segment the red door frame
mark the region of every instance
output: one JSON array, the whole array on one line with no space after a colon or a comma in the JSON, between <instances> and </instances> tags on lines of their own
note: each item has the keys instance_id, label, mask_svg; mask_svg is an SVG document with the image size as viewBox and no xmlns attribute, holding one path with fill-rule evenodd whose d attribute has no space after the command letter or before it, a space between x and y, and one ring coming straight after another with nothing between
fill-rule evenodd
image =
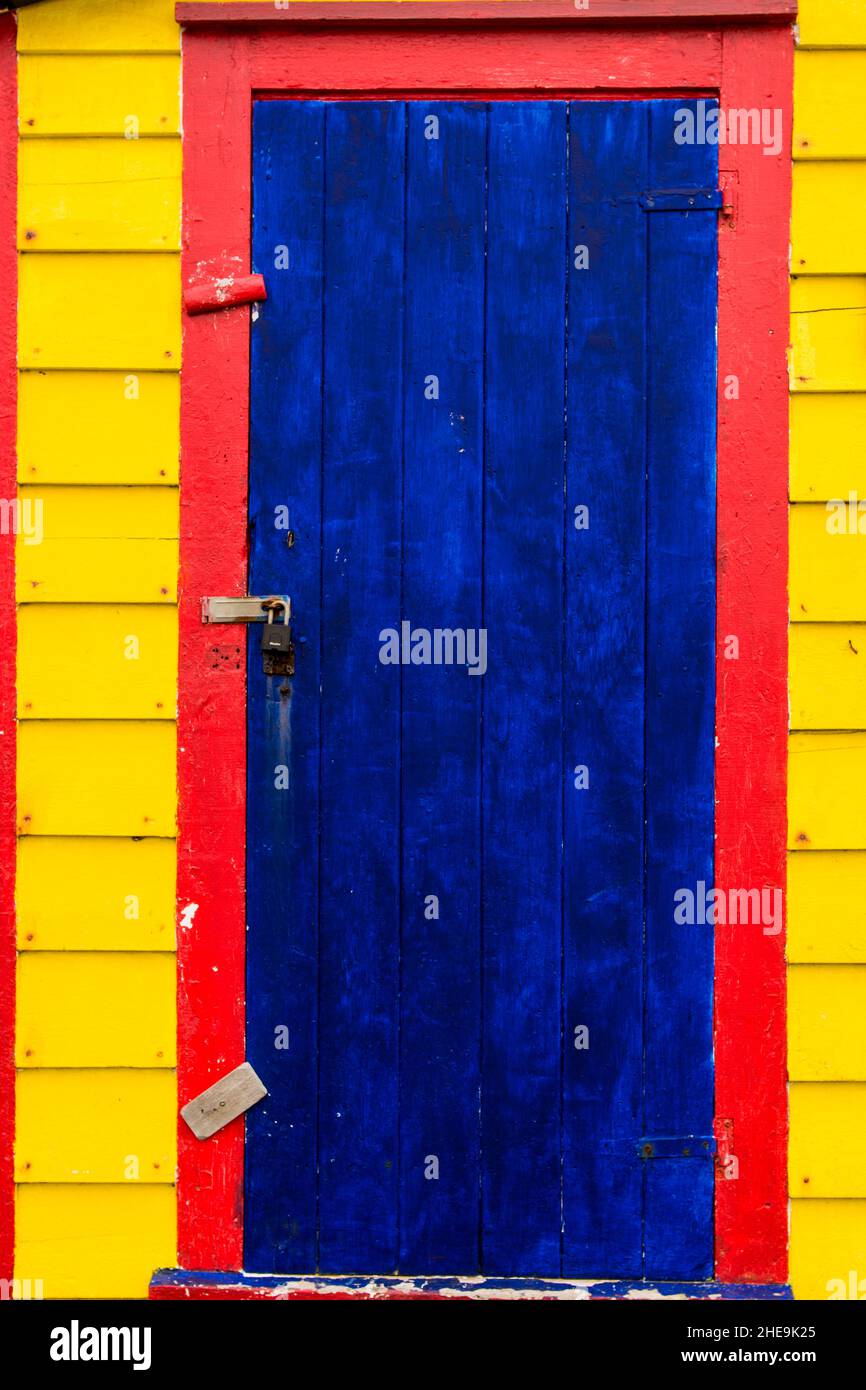
<instances>
[{"instance_id":1,"label":"red door frame","mask_svg":"<svg viewBox=\"0 0 866 1390\"><path fill-rule=\"evenodd\" d=\"M793 0L592 0L588 11L575 10L573 0L436 5L307 4L280 11L272 4L178 4L183 38L184 166L183 280L185 287L248 272L251 228L251 113L254 96L571 95L584 97L717 94L723 108L782 108L785 148L773 159L751 144L719 149L727 205L719 235L718 609L716 887L785 886L785 777L787 726L787 341ZM182 384L181 621L179 724L179 1093L181 1105L244 1059L245 643L221 640L200 620L203 596L245 592L249 402L248 312L233 309L185 319ZM787 1276L786 1092L784 935L766 937L759 928L716 928L715 1019L716 1124L721 1156L735 1156L736 1165L718 1163L715 1210L717 1279L726 1283L782 1284ZM242 1269L244 1123L239 1119L202 1144L179 1122L179 1263L184 1270L235 1271ZM739 660L724 660L725 638L739 638ZM724 382L739 377L739 399L725 400Z\"/></svg>"}]
</instances>

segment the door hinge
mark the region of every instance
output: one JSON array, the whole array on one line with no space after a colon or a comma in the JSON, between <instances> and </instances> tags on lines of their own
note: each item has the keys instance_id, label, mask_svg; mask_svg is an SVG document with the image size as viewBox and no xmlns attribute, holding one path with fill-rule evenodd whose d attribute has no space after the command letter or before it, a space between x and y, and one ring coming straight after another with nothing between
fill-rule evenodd
<instances>
[{"instance_id":1,"label":"door hinge","mask_svg":"<svg viewBox=\"0 0 866 1390\"><path fill-rule=\"evenodd\" d=\"M713 1135L686 1135L682 1136L646 1136L636 1139L610 1140L602 1141L599 1147L601 1153L622 1157L634 1156L644 1160L656 1159L711 1158L715 1155L716 1141Z\"/></svg>"},{"instance_id":2,"label":"door hinge","mask_svg":"<svg viewBox=\"0 0 866 1390\"><path fill-rule=\"evenodd\" d=\"M718 212L722 210L724 201L722 189L695 189L669 189L651 190L641 195L639 201L643 210L647 212L664 212L675 211L694 212L707 211Z\"/></svg>"}]
</instances>

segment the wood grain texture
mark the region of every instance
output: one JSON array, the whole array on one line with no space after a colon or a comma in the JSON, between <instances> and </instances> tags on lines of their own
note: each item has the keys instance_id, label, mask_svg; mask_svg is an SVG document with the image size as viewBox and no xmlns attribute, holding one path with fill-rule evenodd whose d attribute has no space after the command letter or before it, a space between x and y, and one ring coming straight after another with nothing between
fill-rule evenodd
<instances>
[{"instance_id":1,"label":"wood grain texture","mask_svg":"<svg viewBox=\"0 0 866 1390\"><path fill-rule=\"evenodd\" d=\"M542 23L559 22L577 28L600 24L667 23L705 21L712 24L727 21L742 23L752 20L793 20L797 11L797 0L593 0L586 10L577 10L572 0L482 0L482 4L453 0L446 7L421 0L389 0L385 3L315 3L309 0L289 11L278 10L270 3L198 3L182 0L176 6L176 17L181 25L251 24L268 27L316 24L353 26L358 24L452 26L457 24L516 25L527 22Z\"/></svg>"},{"instance_id":2,"label":"wood grain texture","mask_svg":"<svg viewBox=\"0 0 866 1390\"><path fill-rule=\"evenodd\" d=\"M644 1046L644 1134L708 1135L713 1119L712 1006L714 931L705 924L682 930L671 909L680 887L714 880L715 566L715 348L717 233L713 215L669 212L649 217L647 315L647 427L646 836ZM648 1164L646 1177L645 1276L652 1278L706 1278L712 1271L713 1168L704 1154ZM649 120L649 187L715 187L718 175L718 150L705 146L678 146L674 139L676 101L653 103Z\"/></svg>"},{"instance_id":3,"label":"wood grain texture","mask_svg":"<svg viewBox=\"0 0 866 1390\"><path fill-rule=\"evenodd\" d=\"M560 1175L561 1037L563 694L563 457L565 404L566 106L560 103L490 103L486 368L484 622L495 644L484 686L482 825L483 844L482 1011L482 1248L486 1273L549 1274L560 1268Z\"/></svg>"},{"instance_id":4,"label":"wood grain texture","mask_svg":"<svg viewBox=\"0 0 866 1390\"><path fill-rule=\"evenodd\" d=\"M638 1135L643 1121L644 724L645 720L646 526L647 219L634 195L648 187L648 106L600 102L569 105L569 186L568 387L566 549L566 688L574 694L563 707L565 763L589 765L590 787L579 792L567 778L564 808L564 1014L566 1043L563 1059L563 1271L597 1268L639 1278L643 1272L644 1172L636 1152L603 1153L613 1135ZM589 529L576 531L574 507L589 507ZM589 1027L589 1049L576 1050L574 1029ZM575 268L575 247L588 246L589 269Z\"/></svg>"},{"instance_id":5,"label":"wood grain texture","mask_svg":"<svg viewBox=\"0 0 866 1390\"><path fill-rule=\"evenodd\" d=\"M15 970L15 814L16 750L14 728L16 638L14 579L14 536L8 531L0 537L0 641L4 656L0 672L0 805L0 1278L12 1278L15 1231L13 1162L14 1098ZM0 315L0 491L6 500L15 497L16 340L17 260L9 234L16 218L16 136L17 90L14 15L0 15L0 275L6 290Z\"/></svg>"}]
</instances>

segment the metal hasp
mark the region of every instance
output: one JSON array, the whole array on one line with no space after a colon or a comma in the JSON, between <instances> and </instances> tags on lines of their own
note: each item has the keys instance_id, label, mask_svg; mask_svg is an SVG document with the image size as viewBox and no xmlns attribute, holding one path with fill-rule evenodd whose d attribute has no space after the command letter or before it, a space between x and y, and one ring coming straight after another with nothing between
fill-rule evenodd
<instances>
[{"instance_id":1,"label":"metal hasp","mask_svg":"<svg viewBox=\"0 0 866 1390\"><path fill-rule=\"evenodd\" d=\"M640 197L640 205L645 212L661 212L680 211L687 212L708 211L717 212L723 209L723 191L718 189L692 189L650 190Z\"/></svg>"},{"instance_id":2,"label":"metal hasp","mask_svg":"<svg viewBox=\"0 0 866 1390\"><path fill-rule=\"evenodd\" d=\"M281 608L287 623L291 616L291 599L284 595L268 595L262 596L208 597L202 599L202 623L238 623L267 622L269 614L276 608Z\"/></svg>"}]
</instances>

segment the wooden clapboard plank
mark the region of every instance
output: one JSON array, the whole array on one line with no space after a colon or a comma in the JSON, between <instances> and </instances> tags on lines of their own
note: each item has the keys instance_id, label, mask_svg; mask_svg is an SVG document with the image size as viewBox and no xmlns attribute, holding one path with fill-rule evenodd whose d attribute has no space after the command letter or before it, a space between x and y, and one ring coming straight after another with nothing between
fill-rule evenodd
<instances>
[{"instance_id":1,"label":"wooden clapboard plank","mask_svg":"<svg viewBox=\"0 0 866 1390\"><path fill-rule=\"evenodd\" d=\"M62 4L53 3L28 6L18 13L18 48L21 53L114 52L125 54L140 53L178 52L180 31L175 19L173 6L165 0L63 0Z\"/></svg>"},{"instance_id":2,"label":"wooden clapboard plank","mask_svg":"<svg viewBox=\"0 0 866 1390\"><path fill-rule=\"evenodd\" d=\"M866 898L866 852L830 851L819 853L790 852L787 857L787 956L791 963L866 963L866 917L862 905Z\"/></svg>"},{"instance_id":3,"label":"wooden clapboard plank","mask_svg":"<svg viewBox=\"0 0 866 1390\"><path fill-rule=\"evenodd\" d=\"M326 296L322 645L323 746L322 763L320 957L320 1267L336 1271L394 1269L397 1256L397 1078L399 959L399 758L400 670L378 662L378 633L400 622L401 359L405 114L402 104L348 102L328 106L326 172L328 203L325 255Z\"/></svg>"},{"instance_id":4,"label":"wooden clapboard plank","mask_svg":"<svg viewBox=\"0 0 866 1390\"><path fill-rule=\"evenodd\" d=\"M30 836L19 839L17 863L18 904L17 921L19 950L70 950L89 951L173 950L174 943L176 856L174 842L168 839L92 838Z\"/></svg>"},{"instance_id":5,"label":"wooden clapboard plank","mask_svg":"<svg viewBox=\"0 0 866 1390\"><path fill-rule=\"evenodd\" d=\"M561 699L564 379L566 103L502 103L489 106L489 135L485 550L485 625L491 636L488 674L484 677L484 758L483 789L484 883L483 916L482 1244L484 1271L493 1274L556 1274L560 1268L560 1080L561 864L563 764Z\"/></svg>"},{"instance_id":6,"label":"wooden clapboard plank","mask_svg":"<svg viewBox=\"0 0 866 1390\"><path fill-rule=\"evenodd\" d=\"M181 140L120 140L63 138L20 142L18 248L27 251L176 251L180 250Z\"/></svg>"},{"instance_id":7,"label":"wooden clapboard plank","mask_svg":"<svg viewBox=\"0 0 866 1390\"><path fill-rule=\"evenodd\" d=\"M797 393L791 396L790 433L791 438L790 493L792 501L825 501L829 499L847 499L850 491L856 491L859 498L866 497L866 459L859 443L866 430L866 394L824 393Z\"/></svg>"},{"instance_id":8,"label":"wooden clapboard plank","mask_svg":"<svg viewBox=\"0 0 866 1390\"><path fill-rule=\"evenodd\" d=\"M857 119L866 73L866 50L845 52L829 51L800 51L795 54L795 85L793 153L795 159L866 158L866 133L861 120Z\"/></svg>"},{"instance_id":9,"label":"wooden clapboard plank","mask_svg":"<svg viewBox=\"0 0 866 1390\"><path fill-rule=\"evenodd\" d=\"M648 365L647 705L646 712L647 881L646 886L645 1129L647 1135L711 1135L713 1113L712 1025L713 929L710 925L681 926L674 921L675 892L713 879L716 348L716 218L706 213L670 212L649 216ZM653 1161L647 1165L645 1228L645 1275L652 1278L702 1278L713 1272L713 1164L707 1156ZM674 115L681 101L653 102L650 114L650 187L716 187L717 147L675 144Z\"/></svg>"},{"instance_id":10,"label":"wooden clapboard plank","mask_svg":"<svg viewBox=\"0 0 866 1390\"><path fill-rule=\"evenodd\" d=\"M174 605L177 600L178 543L174 540L100 538L43 540L41 544L29 544L23 534L18 536L16 551L16 589L19 603L151 603Z\"/></svg>"},{"instance_id":11,"label":"wooden clapboard plank","mask_svg":"<svg viewBox=\"0 0 866 1390\"><path fill-rule=\"evenodd\" d=\"M179 57L172 55L149 56L63 55L22 56L19 62L20 97L19 102L19 128L24 138L52 135L91 135L136 139L140 136L178 134L180 126L179 91Z\"/></svg>"},{"instance_id":12,"label":"wooden clapboard plank","mask_svg":"<svg viewBox=\"0 0 866 1390\"><path fill-rule=\"evenodd\" d=\"M828 1084L824 1082L796 1082L789 1087L790 1112L789 1190L792 1196L813 1199L834 1197L846 1199L866 1197L866 1174L862 1159L866 1127L866 1084L858 1082Z\"/></svg>"},{"instance_id":13,"label":"wooden clapboard plank","mask_svg":"<svg viewBox=\"0 0 866 1390\"><path fill-rule=\"evenodd\" d=\"M570 108L567 504L566 510L565 899L563 1151L564 1274L641 1276L643 1175L633 1140L640 1134L642 1097L645 433L646 216L635 199L646 187L647 107L645 103L573 103ZM589 507L589 529L576 529L575 507ZM589 787L575 788L575 766L588 767ZM575 1028L589 1029L588 1048L576 1049ZM575 247L587 247L588 268L576 269Z\"/></svg>"},{"instance_id":14,"label":"wooden clapboard plank","mask_svg":"<svg viewBox=\"0 0 866 1390\"><path fill-rule=\"evenodd\" d=\"M169 721L80 721L56 720L23 721L19 729L18 828L23 835L174 836L176 797L175 790L176 732Z\"/></svg>"},{"instance_id":15,"label":"wooden clapboard plank","mask_svg":"<svg viewBox=\"0 0 866 1390\"><path fill-rule=\"evenodd\" d=\"M16 1089L16 1180L23 1183L54 1182L174 1184L176 1160L176 1077L170 1069L61 1069L19 1070Z\"/></svg>"},{"instance_id":16,"label":"wooden clapboard plank","mask_svg":"<svg viewBox=\"0 0 866 1390\"><path fill-rule=\"evenodd\" d=\"M819 1200L815 1201L795 1200L791 1202L791 1247L790 1280L796 1300L826 1301L831 1294L848 1299L862 1299L862 1271L866 1266L866 1200Z\"/></svg>"},{"instance_id":17,"label":"wooden clapboard plank","mask_svg":"<svg viewBox=\"0 0 866 1390\"><path fill-rule=\"evenodd\" d=\"M16 1203L16 1278L42 1281L45 1298L125 1298L146 1300L152 1270L172 1265L176 1259L177 1201L174 1188L163 1184L143 1186L124 1182L112 1184L37 1183L20 1186Z\"/></svg>"},{"instance_id":18,"label":"wooden clapboard plank","mask_svg":"<svg viewBox=\"0 0 866 1390\"><path fill-rule=\"evenodd\" d=\"M127 372L180 369L181 320L179 259L175 256L140 253L82 255L49 252L19 258L20 292L19 366L26 368L78 368L121 369Z\"/></svg>"},{"instance_id":19,"label":"wooden clapboard plank","mask_svg":"<svg viewBox=\"0 0 866 1390\"><path fill-rule=\"evenodd\" d=\"M18 476L21 483L140 483L177 484L178 477L179 376L175 373L136 373L101 371L36 371L21 371L19 380Z\"/></svg>"},{"instance_id":20,"label":"wooden clapboard plank","mask_svg":"<svg viewBox=\"0 0 866 1390\"><path fill-rule=\"evenodd\" d=\"M175 995L176 991L175 959L171 953L79 952L21 953L17 980L18 1018L16 1057L18 1067L174 1067L176 1043Z\"/></svg>"},{"instance_id":21,"label":"wooden clapboard plank","mask_svg":"<svg viewBox=\"0 0 866 1390\"><path fill-rule=\"evenodd\" d=\"M288 694L281 693L282 679L263 676L259 628L250 633L248 675L248 917L251 933L247 962L247 1054L270 1093L247 1118L245 1256L248 1268L309 1271L316 1267L318 892L320 642L331 637L321 630L320 593L321 533L321 417L323 222L325 107L317 102L259 102L254 113L253 268L267 276L269 298L260 307L251 340L250 593L288 593L292 598L297 670ZM288 768L288 785L277 785L279 764Z\"/></svg>"},{"instance_id":22,"label":"wooden clapboard plank","mask_svg":"<svg viewBox=\"0 0 866 1390\"><path fill-rule=\"evenodd\" d=\"M789 1076L792 1081L866 1081L866 1036L862 1024L866 1002L866 970L852 965L823 964L819 965L791 965L788 972L789 1057Z\"/></svg>"},{"instance_id":23,"label":"wooden clapboard plank","mask_svg":"<svg viewBox=\"0 0 866 1390\"><path fill-rule=\"evenodd\" d=\"M792 623L789 632L790 673L790 726L792 730L858 730L866 728L866 624L862 623Z\"/></svg>"},{"instance_id":24,"label":"wooden clapboard plank","mask_svg":"<svg viewBox=\"0 0 866 1390\"><path fill-rule=\"evenodd\" d=\"M468 676L466 667L418 665L403 670L402 835L400 1269L412 1272L478 1269L478 1227L480 1035L480 709L485 675ZM424 102L408 107L406 266L406 318L403 558L403 614L416 628L481 629L485 155L486 113L484 105Z\"/></svg>"},{"instance_id":25,"label":"wooden clapboard plank","mask_svg":"<svg viewBox=\"0 0 866 1390\"><path fill-rule=\"evenodd\" d=\"M19 607L18 718L174 719L176 715L178 610L153 604L114 606L94 604L72 605L30 604ZM222 668L220 660L215 656L214 672Z\"/></svg>"}]
</instances>

